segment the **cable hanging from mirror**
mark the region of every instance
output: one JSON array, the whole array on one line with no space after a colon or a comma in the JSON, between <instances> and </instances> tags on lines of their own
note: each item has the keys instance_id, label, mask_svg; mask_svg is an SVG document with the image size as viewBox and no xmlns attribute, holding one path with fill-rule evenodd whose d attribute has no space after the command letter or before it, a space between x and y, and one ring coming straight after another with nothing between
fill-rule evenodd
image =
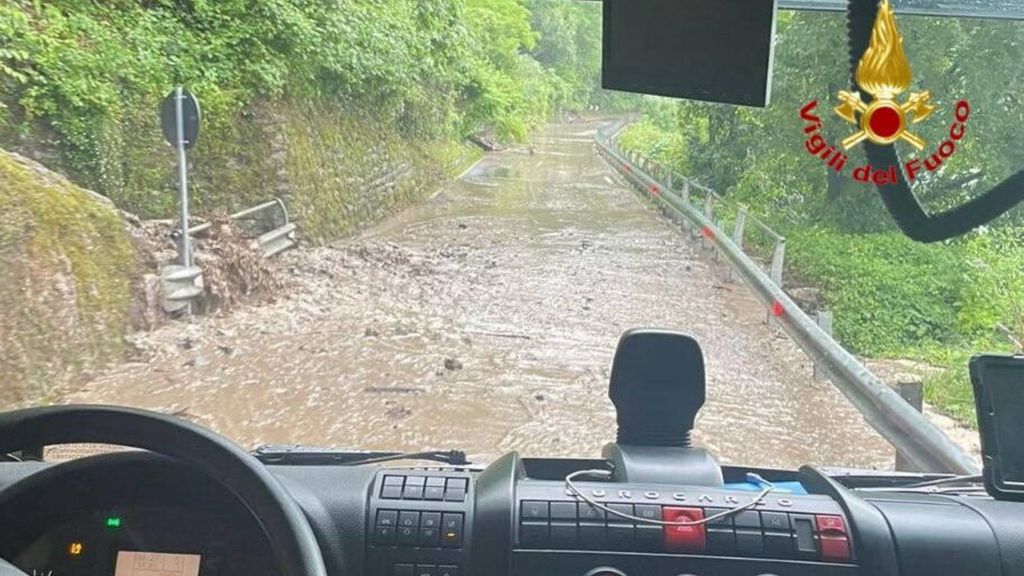
<instances>
[{"instance_id":1,"label":"cable hanging from mirror","mask_svg":"<svg viewBox=\"0 0 1024 576\"><path fill-rule=\"evenodd\" d=\"M988 191L954 208L938 213L930 214L924 210L902 172L897 170L897 182L877 187L883 203L903 233L915 241L928 243L941 241L960 236L999 217L1024 200L1024 170L1019 171ZM879 0L848 0L848 37L853 89L857 90L856 72L858 64L867 49L878 8ZM901 166L901 161L894 145L879 145L865 141L865 150L870 164L878 166Z\"/></svg>"},{"instance_id":2,"label":"cable hanging from mirror","mask_svg":"<svg viewBox=\"0 0 1024 576\"><path fill-rule=\"evenodd\" d=\"M774 485L756 473L746 473L747 482L761 486L762 490L749 502L712 515L702 519L689 521L667 521L644 518L615 510L603 504L584 494L575 484L576 479L586 476L608 480L612 479L612 470L589 469L576 471L566 476L565 483L568 490L581 500L593 507L615 516L638 523L662 526L700 526L716 520L734 515L745 510L751 509L759 505L768 494L775 489Z\"/></svg>"}]
</instances>

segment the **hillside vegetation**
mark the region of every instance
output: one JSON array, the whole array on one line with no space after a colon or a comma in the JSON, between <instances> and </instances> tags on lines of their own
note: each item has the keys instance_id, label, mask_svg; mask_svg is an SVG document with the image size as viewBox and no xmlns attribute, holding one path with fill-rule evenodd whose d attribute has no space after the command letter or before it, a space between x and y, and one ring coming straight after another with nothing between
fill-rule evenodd
<instances>
[{"instance_id":1,"label":"hillside vegetation","mask_svg":"<svg viewBox=\"0 0 1024 576\"><path fill-rule=\"evenodd\" d=\"M742 203L787 236L787 280L790 285L820 287L826 308L834 310L836 336L850 351L870 357L918 359L948 369L927 382L926 397L940 408L971 424L975 417L967 373L967 360L971 352L1014 349L996 328L1001 324L1024 335L1024 213L1018 208L992 226L953 241L929 245L915 243L898 232L874 188L834 174L804 149L804 126L798 111L816 98L829 143L846 136L850 128L832 113L837 91L847 86L849 77L843 16L831 14L780 12L772 104L764 110L688 102L649 101L647 117L624 133L623 146L645 153L727 196L722 214L730 214ZM919 181L914 190L932 212L958 204L991 187L1024 166L1024 149L1017 144L1024 115L1018 96L1024 81L1024 70L1018 65L1024 53L1024 27L1020 23L907 17L899 20L916 82L911 90L931 90L936 115L912 128L935 148L948 132L955 102L964 97L972 107L966 138L940 171ZM861 149L851 150L849 166L865 164Z\"/></svg>"},{"instance_id":2,"label":"hillside vegetation","mask_svg":"<svg viewBox=\"0 0 1024 576\"><path fill-rule=\"evenodd\" d=\"M334 200L358 195L358 177L372 167L418 167L422 182L412 188L430 188L431 169L450 170L468 154L451 146L469 133L488 129L504 139L518 139L558 109L582 108L598 97L600 5L552 0L342 0L315 2L306 0L7 0L0 11L0 146L26 153L69 175L74 181L111 198L119 207L150 218L174 215L173 156L160 135L156 114L159 102L175 84L183 84L200 98L205 116L199 142L192 155L197 212L239 208L297 188L298 215L316 215L325 205L341 211L362 212ZM333 199L304 196L312 187L305 183L319 166L333 174ZM309 233L321 239L343 234L351 222L335 228L315 223ZM408 194L397 193L387 201L397 207Z\"/></svg>"}]
</instances>

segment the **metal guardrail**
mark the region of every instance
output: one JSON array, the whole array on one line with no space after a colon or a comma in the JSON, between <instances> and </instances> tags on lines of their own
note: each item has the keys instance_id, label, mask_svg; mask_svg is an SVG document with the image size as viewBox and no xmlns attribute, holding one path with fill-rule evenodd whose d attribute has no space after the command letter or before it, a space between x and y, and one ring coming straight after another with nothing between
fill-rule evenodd
<instances>
[{"instance_id":1,"label":"metal guardrail","mask_svg":"<svg viewBox=\"0 0 1024 576\"><path fill-rule=\"evenodd\" d=\"M240 220L257 213L277 207L281 215L282 225L259 236L256 240L257 244L263 252L265 257L270 257L296 245L295 232L297 228L295 224L289 221L289 214L283 201L279 197L256 206L229 215L230 220ZM210 228L212 224L207 222L189 228L189 234L193 236Z\"/></svg>"},{"instance_id":2,"label":"metal guardrail","mask_svg":"<svg viewBox=\"0 0 1024 576\"><path fill-rule=\"evenodd\" d=\"M202 294L203 290L201 285L202 271L196 266L168 265L161 270L161 281L163 296L163 307L166 312L174 312L188 307L190 302ZM260 212L266 211L276 207L279 212L281 225L258 236L254 241L267 259L297 245L295 234L297 228L294 222L289 222L289 214L283 201L278 197L270 201L229 215L230 220L241 220ZM189 236L193 236L210 228L213 223L207 222L188 228ZM173 233L180 239L182 230L178 229Z\"/></svg>"},{"instance_id":3,"label":"metal guardrail","mask_svg":"<svg viewBox=\"0 0 1024 576\"><path fill-rule=\"evenodd\" d=\"M748 213L739 219L731 236L714 221L714 203L722 198L713 191L697 185L680 174L662 171L663 180L648 174L639 164L651 164L643 159L620 150L614 138L627 122L621 121L597 133L596 143L599 152L632 184L678 220L690 227L729 261L732 269L767 306L771 317L780 325L814 363L831 376L832 381L860 412L868 423L896 448L899 453L920 470L961 474L978 474L978 464L939 429L870 372L860 361L841 346L799 307L782 288L782 270L786 240L761 222L755 221L776 238L776 248L767 273L741 248L745 222L755 220ZM704 192L703 202L699 207L692 202L690 194L696 189ZM674 178L681 178L683 185L679 192L673 189Z\"/></svg>"}]
</instances>

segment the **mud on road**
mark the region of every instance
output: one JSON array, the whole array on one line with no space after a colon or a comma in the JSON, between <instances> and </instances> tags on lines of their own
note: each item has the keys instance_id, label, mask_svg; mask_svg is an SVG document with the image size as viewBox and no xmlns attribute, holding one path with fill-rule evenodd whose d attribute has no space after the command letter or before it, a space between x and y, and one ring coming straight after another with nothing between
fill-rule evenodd
<instances>
[{"instance_id":1,"label":"mud on road","mask_svg":"<svg viewBox=\"0 0 1024 576\"><path fill-rule=\"evenodd\" d=\"M514 448L527 455L595 456L615 432L614 411L606 396L610 363L619 334L635 326L680 329L696 336L705 350L709 400L699 419L695 439L726 463L793 467L808 463L891 469L894 453L830 384L813 382L809 363L781 331L765 324L764 309L742 285L726 283L727 271L653 208L634 195L592 150L593 124L549 126L532 140L533 152L510 150L489 155L470 172L428 201L334 246L294 250L277 263L292 285L287 295L270 304L239 309L227 316L198 319L193 325L174 324L138 337L139 361L119 365L62 400L133 405L185 415L248 446L266 442L374 449L461 449L484 461Z\"/></svg>"}]
</instances>

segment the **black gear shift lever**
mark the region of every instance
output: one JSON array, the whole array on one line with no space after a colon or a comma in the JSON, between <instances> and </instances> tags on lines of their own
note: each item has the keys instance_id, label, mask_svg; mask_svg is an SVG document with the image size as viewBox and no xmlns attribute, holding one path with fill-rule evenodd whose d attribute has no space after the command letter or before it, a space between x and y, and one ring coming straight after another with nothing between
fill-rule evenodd
<instances>
[{"instance_id":1,"label":"black gear shift lever","mask_svg":"<svg viewBox=\"0 0 1024 576\"><path fill-rule=\"evenodd\" d=\"M618 426L617 441L605 446L603 454L613 465L613 479L617 481L649 482L719 486L723 483L720 466L703 450L690 447L690 438L696 416L704 403L706 386L703 354L696 340L685 334L664 330L632 330L622 334L612 367L609 396L616 408Z\"/></svg>"},{"instance_id":2,"label":"black gear shift lever","mask_svg":"<svg viewBox=\"0 0 1024 576\"><path fill-rule=\"evenodd\" d=\"M617 442L621 444L672 447L688 447L696 416L705 401L705 378L704 361L701 349L693 338L675 332L652 330L634 330L625 333L620 340L612 367L609 396L616 408L618 425Z\"/></svg>"}]
</instances>

